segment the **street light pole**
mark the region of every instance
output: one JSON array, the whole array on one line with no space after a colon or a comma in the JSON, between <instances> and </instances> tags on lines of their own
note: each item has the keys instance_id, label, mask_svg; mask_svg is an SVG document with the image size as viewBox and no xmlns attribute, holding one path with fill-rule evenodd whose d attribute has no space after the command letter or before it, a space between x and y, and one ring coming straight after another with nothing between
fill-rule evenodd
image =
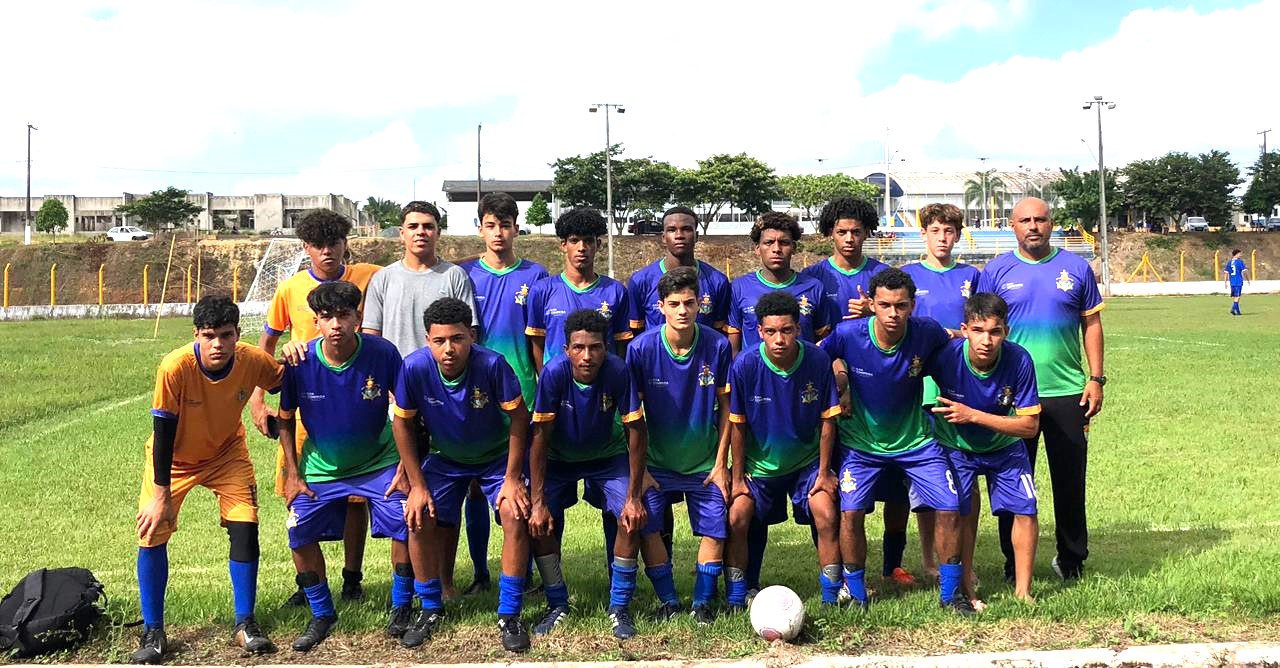
<instances>
[{"instance_id":1,"label":"street light pole","mask_svg":"<svg viewBox=\"0 0 1280 668\"><path fill-rule=\"evenodd\" d=\"M1272 131L1269 129L1256 133L1262 136L1262 140L1261 149L1262 155L1265 156L1267 152L1267 135Z\"/></svg>"},{"instance_id":2,"label":"street light pole","mask_svg":"<svg viewBox=\"0 0 1280 668\"><path fill-rule=\"evenodd\" d=\"M590 113L595 113L602 107L605 113L606 139L605 157L606 161L606 199L607 221L608 271L609 277L614 277L614 255L613 251L614 221L614 213L612 203L611 158L610 120L609 115L611 107L619 113L625 113L624 105L617 103L596 103L589 108Z\"/></svg>"},{"instance_id":3,"label":"street light pole","mask_svg":"<svg viewBox=\"0 0 1280 668\"><path fill-rule=\"evenodd\" d=\"M482 124L477 124L477 174L476 189L477 207L479 207L482 194L481 183L481 132Z\"/></svg>"},{"instance_id":4,"label":"street light pole","mask_svg":"<svg viewBox=\"0 0 1280 668\"><path fill-rule=\"evenodd\" d=\"M987 209L988 205L988 183L989 175L985 167L985 163L988 158L986 157L982 157L978 159L982 162L983 169L981 173L981 182L983 194L983 199L981 211L983 215L987 217L988 222L990 222L990 216Z\"/></svg>"},{"instance_id":5,"label":"street light pole","mask_svg":"<svg viewBox=\"0 0 1280 668\"><path fill-rule=\"evenodd\" d=\"M1103 295L1108 298L1111 294L1108 237L1108 227L1105 184L1105 167L1103 151L1103 136L1101 112L1104 105L1109 109L1115 109L1115 102L1104 101L1102 96L1094 96L1093 100L1083 105L1083 109L1087 110L1092 107L1096 107L1097 113L1098 137L1098 172L1100 207L1100 231L1101 229Z\"/></svg>"},{"instance_id":6,"label":"street light pole","mask_svg":"<svg viewBox=\"0 0 1280 668\"><path fill-rule=\"evenodd\" d=\"M25 216L24 237L24 245L29 245L32 243L31 198L31 132L39 129L30 124L27 124L27 161L26 184Z\"/></svg>"}]
</instances>

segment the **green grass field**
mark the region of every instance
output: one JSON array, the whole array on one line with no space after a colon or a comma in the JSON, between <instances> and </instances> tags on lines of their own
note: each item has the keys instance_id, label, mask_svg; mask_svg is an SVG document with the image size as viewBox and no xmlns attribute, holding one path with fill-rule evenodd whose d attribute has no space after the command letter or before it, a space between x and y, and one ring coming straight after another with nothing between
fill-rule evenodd
<instances>
[{"instance_id":1,"label":"green grass field","mask_svg":"<svg viewBox=\"0 0 1280 668\"><path fill-rule=\"evenodd\" d=\"M645 622L637 639L621 644L611 638L603 611L607 596L597 517L580 506L570 513L565 569L576 604L575 618L549 639L536 639L530 659L547 660L741 657L764 652L854 653L970 651L1275 637L1280 615L1280 582L1274 576L1280 550L1280 443L1265 416L1280 414L1280 396L1274 390L1280 367L1280 295L1246 298L1247 317L1229 318L1225 298L1114 299L1104 314L1109 378L1105 408L1091 430L1090 498L1091 552L1086 579L1069 587L1055 581L1050 570L1053 527L1047 470L1040 460L1042 527L1034 608L1016 603L1002 581L993 521L984 518L977 568L990 609L972 622L938 611L933 590L899 592L883 586L870 614L819 609L815 561L806 531L787 524L775 529L763 581L786 584L806 598L811 618L798 645L782 651L754 638L744 617L722 618L707 633L686 619L667 624ZM0 517L0 588L6 589L35 567L88 566L106 585L114 618L137 619L134 521L154 368L163 353L189 340L189 324L164 321L159 339L151 339L153 323L138 321L0 323L0 478L5 512ZM218 526L213 496L200 490L188 497L172 547L167 621L182 664L240 660L228 644L231 611L226 535ZM386 542L370 541L365 568L369 600L339 607L341 631L305 659L309 662L378 662L503 660L494 629L495 594L450 605L448 628L420 653L403 650L381 634L390 577ZM283 650L268 662L298 660L286 647L305 624L305 611L277 611L293 587L281 502L271 496L263 501L259 619ZM119 661L135 647L134 631L113 629L63 661ZM679 508L676 559L681 592L688 597L695 546ZM250 439L262 490L271 489L272 445L255 433ZM642 577L635 611L645 614L657 605ZM871 519L871 567L879 563L879 519ZM459 560L459 588L471 580L465 549ZM919 550L913 538L907 550L908 566L919 565ZM490 562L495 570L499 532L495 527ZM341 553L329 549L331 571L336 575ZM542 599L528 600L527 616L540 612Z\"/></svg>"}]
</instances>

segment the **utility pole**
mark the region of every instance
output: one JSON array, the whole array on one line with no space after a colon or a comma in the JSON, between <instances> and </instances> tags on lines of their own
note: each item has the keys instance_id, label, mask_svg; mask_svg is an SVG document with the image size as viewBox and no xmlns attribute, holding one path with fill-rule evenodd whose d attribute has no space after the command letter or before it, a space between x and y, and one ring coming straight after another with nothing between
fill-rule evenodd
<instances>
[{"instance_id":1,"label":"utility pole","mask_svg":"<svg viewBox=\"0 0 1280 668\"><path fill-rule=\"evenodd\" d=\"M477 211L479 206L482 195L481 180L481 134L482 124L477 124L477 160L476 164L477 168L476 194L477 202Z\"/></svg>"},{"instance_id":2,"label":"utility pole","mask_svg":"<svg viewBox=\"0 0 1280 668\"><path fill-rule=\"evenodd\" d=\"M988 210L988 186L989 174L985 167L985 162L989 159L986 157L978 158L982 164L983 170L981 174L981 181L983 196L982 208L981 211L983 216L990 222L990 216Z\"/></svg>"},{"instance_id":3,"label":"utility pole","mask_svg":"<svg viewBox=\"0 0 1280 668\"><path fill-rule=\"evenodd\" d=\"M31 132L39 129L28 123L27 126L27 162L26 185L25 217L24 236L24 245L30 245L32 241L31 195Z\"/></svg>"},{"instance_id":4,"label":"utility pole","mask_svg":"<svg viewBox=\"0 0 1280 668\"><path fill-rule=\"evenodd\" d=\"M610 277L614 277L614 255L612 246L614 233L614 212L612 204L611 157L610 122L609 116L610 108L616 109L619 114L625 113L625 107L618 103L596 103L589 108L589 112L595 113L601 108L605 110L606 148L605 152L606 166L606 198L607 220L608 272Z\"/></svg>"},{"instance_id":5,"label":"utility pole","mask_svg":"<svg viewBox=\"0 0 1280 668\"><path fill-rule=\"evenodd\" d=\"M1102 265L1103 294L1106 298L1111 296L1110 282L1111 278L1109 259L1108 234L1108 222L1105 185L1105 167L1103 151L1103 136L1101 112L1104 106L1108 109L1115 109L1116 103L1103 100L1103 96L1095 95L1093 100L1084 104L1082 108L1086 110L1096 106L1097 114L1098 136L1098 172L1100 207L1100 221Z\"/></svg>"},{"instance_id":6,"label":"utility pole","mask_svg":"<svg viewBox=\"0 0 1280 668\"><path fill-rule=\"evenodd\" d=\"M1267 152L1267 134L1272 131L1269 129L1256 133L1262 136L1262 140L1261 149L1263 157Z\"/></svg>"}]
</instances>

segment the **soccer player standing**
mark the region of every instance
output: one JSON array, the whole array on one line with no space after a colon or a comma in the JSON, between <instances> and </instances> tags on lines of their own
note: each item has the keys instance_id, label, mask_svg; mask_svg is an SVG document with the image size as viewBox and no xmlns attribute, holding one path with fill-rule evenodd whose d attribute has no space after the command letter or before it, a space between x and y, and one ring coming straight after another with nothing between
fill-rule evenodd
<instances>
[{"instance_id":1,"label":"soccer player standing","mask_svg":"<svg viewBox=\"0 0 1280 668\"><path fill-rule=\"evenodd\" d=\"M577 207L565 212L556 219L555 228L565 260L563 273L540 280L531 290L528 301L528 324L525 330L531 344L535 369L540 373L547 362L564 351L567 343L564 327L569 314L581 309L593 309L610 323L611 342L620 356L625 352L626 344L633 336L628 319L630 304L626 287L611 277L597 274L594 263L600 244L600 237L607 233L605 220L596 210Z\"/></svg>"},{"instance_id":2,"label":"soccer player standing","mask_svg":"<svg viewBox=\"0 0 1280 668\"><path fill-rule=\"evenodd\" d=\"M973 562L978 524L978 508L970 502L976 495L978 477L986 477L992 514L1013 516L1012 536L1015 554L1015 596L1032 602L1030 589L1038 532L1037 505L1034 477L1022 439L1034 437L1039 428L1040 408L1034 365L1029 354L1021 346L1008 341L1007 306L1001 298L991 293L976 293L965 302L961 338L953 340L935 355L929 367L940 391L934 409L934 435L946 450L955 478L963 518L961 540L965 593L975 607L984 607L973 584Z\"/></svg>"},{"instance_id":3,"label":"soccer player standing","mask_svg":"<svg viewBox=\"0 0 1280 668\"><path fill-rule=\"evenodd\" d=\"M829 356L814 345L800 338L802 316L796 298L778 291L763 295L753 307L760 343L740 353L729 371L732 466L732 498L729 514L731 532L727 563L727 601L730 609L745 609L747 594L748 531L752 521L777 523L788 503L808 515L817 532L817 552L823 603L836 604L841 584L835 496L836 485L832 470L836 429L834 419L840 410Z\"/></svg>"},{"instance_id":4,"label":"soccer player standing","mask_svg":"<svg viewBox=\"0 0 1280 668\"><path fill-rule=\"evenodd\" d=\"M833 241L833 255L804 269L801 274L820 280L824 287L824 305L829 311L828 320L833 327L842 319L870 316L869 282L877 274L889 266L862 253L865 242L878 226L878 218L874 206L862 200L850 197L844 197L830 201L822 208L819 218L819 233Z\"/></svg>"},{"instance_id":5,"label":"soccer player standing","mask_svg":"<svg viewBox=\"0 0 1280 668\"><path fill-rule=\"evenodd\" d=\"M276 650L254 619L259 553L257 489L254 469L247 448L241 415L253 387L273 391L280 387L284 369L260 348L239 342L239 308L228 297L203 297L193 308L194 343L182 346L167 354L158 367L152 408L153 432L147 443L136 525L139 539L137 573L144 628L139 649L129 659L134 663L158 663L168 647L164 627L164 600L168 577L167 543L177 528L176 517L188 493L196 486L208 487L217 497L221 521L230 539L230 570L235 614L234 642L252 655Z\"/></svg>"},{"instance_id":6,"label":"soccer player standing","mask_svg":"<svg viewBox=\"0 0 1280 668\"><path fill-rule=\"evenodd\" d=\"M677 267L693 267L697 273L697 323L716 329L723 329L727 321L730 295L729 279L710 264L696 259L694 253L698 234L696 213L687 207L678 206L667 210L662 217L662 242L667 252L662 258L632 274L627 285L631 303L630 326L636 330L658 327L666 322L661 306L661 299L658 293L658 283L664 274Z\"/></svg>"},{"instance_id":7,"label":"soccer player standing","mask_svg":"<svg viewBox=\"0 0 1280 668\"><path fill-rule=\"evenodd\" d=\"M666 272L657 282L657 295L666 323L641 334L629 345L626 362L644 405L649 429L648 470L662 492L683 494L694 534L701 537L691 610L698 623L711 623L714 618L711 606L722 569L724 542L727 537L727 504L729 492L728 455L728 372L732 358L728 341L710 327L699 323L701 278L699 271L689 267L676 267ZM646 570L655 583L671 579L669 573L656 574L653 568Z\"/></svg>"},{"instance_id":8,"label":"soccer player standing","mask_svg":"<svg viewBox=\"0 0 1280 668\"><path fill-rule=\"evenodd\" d=\"M527 522L529 503L524 476L529 417L515 373L500 354L474 343L470 306L455 298L441 298L424 312L428 350L419 350L406 357L395 392L395 439L410 487L406 510L415 577L414 587L423 604L420 616L401 638L403 646L416 647L429 638L442 617L443 603L435 532L438 521L456 526L471 485L478 482L503 528L502 572L499 581L498 625L503 647L509 651L522 651L529 648L529 635L521 619L529 545ZM421 460L412 420L420 415L431 430L432 452Z\"/></svg>"},{"instance_id":9,"label":"soccer player standing","mask_svg":"<svg viewBox=\"0 0 1280 668\"><path fill-rule=\"evenodd\" d=\"M1233 301L1230 313L1234 315L1242 315L1239 304L1246 278L1249 270L1241 256L1242 252L1240 249L1233 249L1231 258L1224 268L1224 277L1226 284L1230 291L1230 295Z\"/></svg>"},{"instance_id":10,"label":"soccer player standing","mask_svg":"<svg viewBox=\"0 0 1280 668\"><path fill-rule=\"evenodd\" d=\"M1103 406L1104 368L1104 338L1100 312L1104 307L1093 270L1083 258L1050 245L1053 226L1048 205L1038 198L1026 198L1015 204L1011 217L1018 248L991 260L981 274L977 291L996 293L1009 305L1009 340L1024 347L1034 360L1042 413L1039 432L1044 437L1052 487L1057 553L1052 563L1055 573L1066 580L1080 578L1088 552L1086 509L1087 434L1089 421ZM1012 518L1005 516L1000 521L1001 546L1005 556L1005 579L1014 578L1015 556L1011 540ZM1035 466L1039 435L1025 440L1030 463ZM1081 338L1089 369L1088 377L1082 369Z\"/></svg>"},{"instance_id":11,"label":"soccer player standing","mask_svg":"<svg viewBox=\"0 0 1280 668\"><path fill-rule=\"evenodd\" d=\"M388 416L391 390L395 387L402 361L396 346L382 338L360 334L362 292L354 283L332 280L315 287L306 298L321 336L309 343L309 355L296 366L287 366L280 398L280 434L284 460L284 498L289 511L287 527L298 579L313 616L292 649L307 652L326 638L338 620L325 574L325 561L319 542L342 537L348 514L347 500L351 495L365 498L372 511L374 537L392 538L392 607L389 633L400 635L409 622L413 591L403 509L404 493L391 490L399 461ZM301 449L294 445L301 431L296 428L295 416L307 427Z\"/></svg>"},{"instance_id":12,"label":"soccer player standing","mask_svg":"<svg viewBox=\"0 0 1280 668\"><path fill-rule=\"evenodd\" d=\"M945 452L931 436L928 418L920 408L927 362L950 339L946 331L932 319L912 317L915 287L910 277L899 269L888 269L876 275L870 283L873 316L868 319L846 320L818 345L836 361L835 367L842 405L849 406L845 420L839 421L841 450L838 466L841 517L840 538L846 588L857 604L865 606L869 603L865 585L866 538L864 516L874 508L876 483L885 471L900 470L911 482L920 507L935 511L935 547L939 555L940 604L966 614L974 610L960 590L962 571L959 538L959 502Z\"/></svg>"},{"instance_id":13,"label":"soccer player standing","mask_svg":"<svg viewBox=\"0 0 1280 668\"><path fill-rule=\"evenodd\" d=\"M273 356L281 337L288 330L292 341L308 342L320 335L315 317L308 304L308 295L317 286L333 281L345 281L353 284L363 293L380 266L368 263L345 264L351 224L344 216L325 208L306 213L297 223L296 232L310 261L310 267L290 277L279 285L270 303L258 346ZM369 514L363 499L354 499L348 504L344 537L344 558L342 597L349 600L362 598L362 568ZM269 419L277 416L277 412L266 405L264 391L256 388L250 398L250 409L253 422L263 435L275 438L268 425ZM277 451L275 493L284 497L284 451ZM305 420L297 430L295 455L299 457L306 437ZM302 605L308 601L300 583L297 590L288 601L288 605Z\"/></svg>"},{"instance_id":14,"label":"soccer player standing","mask_svg":"<svg viewBox=\"0 0 1280 668\"><path fill-rule=\"evenodd\" d=\"M750 233L755 253L761 264L761 269L734 279L731 285L731 297L726 331L735 355L742 351L754 349L761 341L758 328L758 319L754 312L757 301L766 293L782 290L790 294L797 300L799 310L798 333L801 339L811 343L815 342L829 330L828 310L824 306L824 287L820 281L795 271L791 268L792 258L803 232L795 218L785 213L772 211L764 214L757 220Z\"/></svg>"},{"instance_id":15,"label":"soccer player standing","mask_svg":"<svg viewBox=\"0 0 1280 668\"><path fill-rule=\"evenodd\" d=\"M545 635L570 615L568 591L561 568L561 546L556 534L556 525L564 521L563 510L575 501L579 480L597 486L604 498L604 509L618 518L619 532L614 546L609 611L615 638L626 639L636 635L630 605L635 589L642 536L657 534L663 500L657 491L643 488L648 434L641 404L622 358L607 352L614 325L594 309L581 309L568 314L558 338L565 341L563 353L548 360L540 375L534 414L534 433L529 461L532 510L529 526L548 607L533 630L536 635ZM670 589L674 592L668 556L660 540L645 540L645 562L653 578L655 568L665 572Z\"/></svg>"}]
</instances>

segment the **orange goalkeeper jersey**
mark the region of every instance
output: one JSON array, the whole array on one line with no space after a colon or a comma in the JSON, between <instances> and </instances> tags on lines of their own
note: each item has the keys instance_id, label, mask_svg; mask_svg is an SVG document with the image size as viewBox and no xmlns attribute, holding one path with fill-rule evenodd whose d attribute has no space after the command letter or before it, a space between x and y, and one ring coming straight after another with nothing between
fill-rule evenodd
<instances>
[{"instance_id":1,"label":"orange goalkeeper jersey","mask_svg":"<svg viewBox=\"0 0 1280 668\"><path fill-rule=\"evenodd\" d=\"M314 322L314 316L307 302L307 294L322 282L308 269L291 276L279 285L268 308L264 329L266 333L279 336L287 330L292 330L292 340L309 341L319 334ZM351 282L364 294L372 277L382 267L368 263L354 263L346 266L339 280Z\"/></svg>"}]
</instances>

